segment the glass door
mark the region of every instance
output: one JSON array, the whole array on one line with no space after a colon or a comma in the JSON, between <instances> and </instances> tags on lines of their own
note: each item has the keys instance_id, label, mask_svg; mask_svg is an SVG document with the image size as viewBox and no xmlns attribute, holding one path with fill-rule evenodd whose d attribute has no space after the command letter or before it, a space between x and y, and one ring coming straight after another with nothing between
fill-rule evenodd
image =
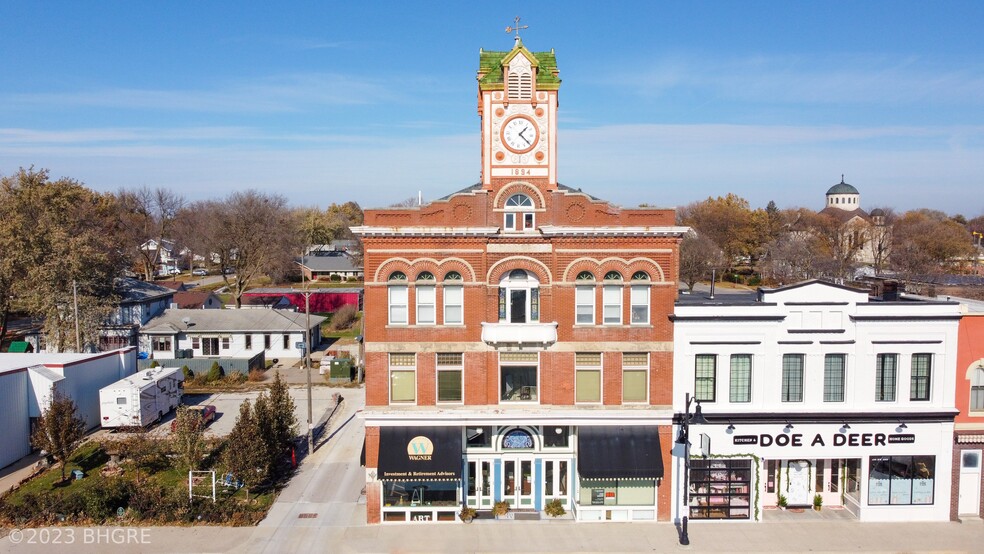
<instances>
[{"instance_id":1,"label":"glass door","mask_svg":"<svg viewBox=\"0 0 984 554\"><path fill-rule=\"evenodd\" d=\"M475 460L467 462L468 470L468 477L466 495L467 505L477 509L484 509L492 507L493 501L491 486L492 462L488 460Z\"/></svg>"},{"instance_id":2,"label":"glass door","mask_svg":"<svg viewBox=\"0 0 984 554\"><path fill-rule=\"evenodd\" d=\"M528 509L534 507L533 471L533 458L508 458L503 460L503 484L502 497L504 501L508 502L513 509Z\"/></svg>"},{"instance_id":3,"label":"glass door","mask_svg":"<svg viewBox=\"0 0 984 554\"><path fill-rule=\"evenodd\" d=\"M566 509L569 505L568 484L568 461L564 460L544 460L544 472L543 476L544 484L543 490L545 503L558 498Z\"/></svg>"}]
</instances>

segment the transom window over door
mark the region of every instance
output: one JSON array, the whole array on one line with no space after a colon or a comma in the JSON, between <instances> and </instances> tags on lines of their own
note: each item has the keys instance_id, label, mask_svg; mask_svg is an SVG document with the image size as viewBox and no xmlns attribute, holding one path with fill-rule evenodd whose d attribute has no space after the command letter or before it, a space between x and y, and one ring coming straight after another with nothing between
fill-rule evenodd
<instances>
[{"instance_id":1,"label":"transom window over door","mask_svg":"<svg viewBox=\"0 0 984 554\"><path fill-rule=\"evenodd\" d=\"M499 290L499 320L510 323L539 322L539 282L536 277L524 270L517 269L512 271L500 281Z\"/></svg>"}]
</instances>

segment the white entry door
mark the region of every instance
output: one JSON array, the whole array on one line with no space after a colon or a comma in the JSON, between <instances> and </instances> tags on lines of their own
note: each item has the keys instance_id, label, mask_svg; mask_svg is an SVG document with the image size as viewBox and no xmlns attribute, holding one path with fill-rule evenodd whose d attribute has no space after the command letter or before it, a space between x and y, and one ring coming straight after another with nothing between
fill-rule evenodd
<instances>
[{"instance_id":1,"label":"white entry door","mask_svg":"<svg viewBox=\"0 0 984 554\"><path fill-rule=\"evenodd\" d=\"M959 484L958 515L978 515L980 510L981 468L982 450L965 450L960 453L961 461Z\"/></svg>"},{"instance_id":2,"label":"white entry door","mask_svg":"<svg viewBox=\"0 0 984 554\"><path fill-rule=\"evenodd\" d=\"M788 477L787 503L791 506L796 505L812 505L812 500L810 493L810 463L805 460L792 460L787 463Z\"/></svg>"}]
</instances>

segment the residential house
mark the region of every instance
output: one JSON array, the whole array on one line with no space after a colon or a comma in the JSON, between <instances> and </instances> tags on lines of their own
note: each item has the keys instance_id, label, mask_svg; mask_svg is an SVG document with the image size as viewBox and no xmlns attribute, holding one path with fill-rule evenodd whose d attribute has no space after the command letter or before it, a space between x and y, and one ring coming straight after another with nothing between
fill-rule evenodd
<instances>
[{"instance_id":1,"label":"residential house","mask_svg":"<svg viewBox=\"0 0 984 554\"><path fill-rule=\"evenodd\" d=\"M303 257L298 261L305 278L309 280L332 279L344 281L363 278L363 269L354 257L343 251L317 251Z\"/></svg>"},{"instance_id":2,"label":"residential house","mask_svg":"<svg viewBox=\"0 0 984 554\"><path fill-rule=\"evenodd\" d=\"M168 309L141 328L141 349L150 352L154 359L167 360L181 357L250 358L261 352L268 358L299 358L302 354L301 346L306 342L306 315L292 311L271 309L265 310L234 310ZM311 315L310 320L311 341L315 348L321 341L320 325L327 318Z\"/></svg>"},{"instance_id":3,"label":"residential house","mask_svg":"<svg viewBox=\"0 0 984 554\"><path fill-rule=\"evenodd\" d=\"M121 299L100 329L99 349L105 351L136 345L140 327L159 315L172 303L175 290L154 283L126 277L117 279L114 292Z\"/></svg>"},{"instance_id":4,"label":"residential house","mask_svg":"<svg viewBox=\"0 0 984 554\"><path fill-rule=\"evenodd\" d=\"M182 309L220 309L224 307L221 300L214 292L209 291L180 291L175 293L170 307Z\"/></svg>"}]
</instances>

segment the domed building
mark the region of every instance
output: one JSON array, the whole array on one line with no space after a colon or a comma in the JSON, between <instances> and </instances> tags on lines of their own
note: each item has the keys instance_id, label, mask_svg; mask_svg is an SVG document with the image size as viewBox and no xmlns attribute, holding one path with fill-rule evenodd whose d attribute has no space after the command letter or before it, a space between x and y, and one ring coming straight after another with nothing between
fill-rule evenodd
<instances>
[{"instance_id":1,"label":"domed building","mask_svg":"<svg viewBox=\"0 0 984 554\"><path fill-rule=\"evenodd\" d=\"M877 238L883 236L885 214L883 210L875 208L870 215L861 208L860 199L861 195L857 188L846 182L842 173L841 181L829 188L826 194L826 205L819 213L828 215L840 222L847 248L855 251L854 260L861 264L879 266L884 256L881 251L884 241Z\"/></svg>"},{"instance_id":2,"label":"domed building","mask_svg":"<svg viewBox=\"0 0 984 554\"><path fill-rule=\"evenodd\" d=\"M860 208L860 193L855 187L849 184L844 181L844 175L842 174L841 182L831 187L826 194L826 208L835 208L847 211L852 211Z\"/></svg>"}]
</instances>

